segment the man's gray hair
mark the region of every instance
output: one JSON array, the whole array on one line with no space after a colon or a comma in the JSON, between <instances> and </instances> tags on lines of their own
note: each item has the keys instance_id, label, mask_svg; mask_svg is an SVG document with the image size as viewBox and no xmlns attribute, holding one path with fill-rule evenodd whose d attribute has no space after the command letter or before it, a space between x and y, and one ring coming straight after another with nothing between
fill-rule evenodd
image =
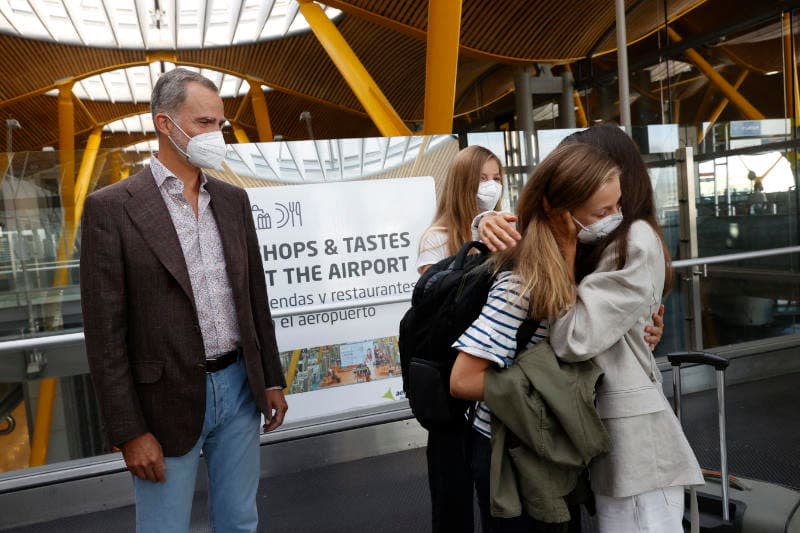
<instances>
[{"instance_id":1,"label":"man's gray hair","mask_svg":"<svg viewBox=\"0 0 800 533\"><path fill-rule=\"evenodd\" d=\"M157 113L161 112L171 114L178 110L186 98L186 87L188 83L193 82L198 83L211 90L218 93L219 91L216 85L209 79L199 73L182 68L176 68L161 75L158 79L153 89L151 96L151 113L154 120Z\"/></svg>"}]
</instances>

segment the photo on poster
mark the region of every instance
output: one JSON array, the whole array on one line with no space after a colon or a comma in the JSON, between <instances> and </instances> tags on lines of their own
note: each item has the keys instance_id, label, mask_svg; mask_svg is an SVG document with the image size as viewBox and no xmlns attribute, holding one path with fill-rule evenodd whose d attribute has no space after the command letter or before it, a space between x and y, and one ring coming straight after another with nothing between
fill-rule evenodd
<instances>
[{"instance_id":1,"label":"photo on poster","mask_svg":"<svg viewBox=\"0 0 800 533\"><path fill-rule=\"evenodd\" d=\"M297 394L335 387L395 378L401 375L398 342L397 336L297 349L280 353L282 364L287 371L287 394Z\"/></svg>"}]
</instances>

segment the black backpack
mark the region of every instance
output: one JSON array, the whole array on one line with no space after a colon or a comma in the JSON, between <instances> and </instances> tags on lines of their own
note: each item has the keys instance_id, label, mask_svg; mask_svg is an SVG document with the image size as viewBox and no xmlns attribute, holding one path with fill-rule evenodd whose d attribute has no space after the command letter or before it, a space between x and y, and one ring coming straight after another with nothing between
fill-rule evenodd
<instances>
[{"instance_id":1,"label":"black backpack","mask_svg":"<svg viewBox=\"0 0 800 533\"><path fill-rule=\"evenodd\" d=\"M464 423L466 412L472 402L453 398L449 393L450 374L458 352L452 345L478 317L487 299L494 277L488 264L489 250L482 242L474 241L465 244L456 254L433 265L421 276L413 291L411 306L400 322L399 345L404 390L416 419L427 429L443 429ZM517 332L517 353L528 344L538 326L538 321L525 320ZM480 253L468 254L473 249L477 249Z\"/></svg>"}]
</instances>

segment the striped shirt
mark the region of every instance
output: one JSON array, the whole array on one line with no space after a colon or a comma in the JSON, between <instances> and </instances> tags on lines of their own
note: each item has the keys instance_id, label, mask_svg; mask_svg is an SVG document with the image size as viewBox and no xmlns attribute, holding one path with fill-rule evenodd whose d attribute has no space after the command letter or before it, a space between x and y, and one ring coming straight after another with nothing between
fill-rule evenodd
<instances>
[{"instance_id":1,"label":"striped shirt","mask_svg":"<svg viewBox=\"0 0 800 533\"><path fill-rule=\"evenodd\" d=\"M527 295L520 297L518 290L520 279L509 271L499 273L490 290L485 304L480 315L466 331L458 338L453 347L468 354L490 361L502 369L512 365L516 356L516 332L526 317L529 304L529 299ZM491 437L491 412L484 402L478 402L473 427L487 437ZM546 320L542 320L526 348L548 338L548 325Z\"/></svg>"}]
</instances>

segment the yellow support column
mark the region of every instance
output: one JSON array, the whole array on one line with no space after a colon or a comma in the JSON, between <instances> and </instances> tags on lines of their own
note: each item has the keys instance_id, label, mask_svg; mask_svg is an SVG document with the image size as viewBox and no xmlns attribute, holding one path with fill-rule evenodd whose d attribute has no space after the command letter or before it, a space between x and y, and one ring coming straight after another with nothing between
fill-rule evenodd
<instances>
[{"instance_id":1,"label":"yellow support column","mask_svg":"<svg viewBox=\"0 0 800 533\"><path fill-rule=\"evenodd\" d=\"M90 134L84 151L77 182L72 188L72 196L64 196L70 193L62 186L62 202L64 206L64 230L59 241L56 256L58 266L53 279L53 287L62 287L68 284L70 274L65 263L71 259L75 244L75 238L94 169L94 165L99 147L102 128L97 127ZM57 381L53 378L43 378L39 385L39 399L36 409L36 417L33 428L33 437L31 441L31 466L42 466L47 459L47 449L50 443L50 427L52 423ZM54 301L49 304L48 317L52 317L49 329L56 329L63 325L61 317L61 301ZM62 181L66 175L62 170ZM66 207L71 203L70 210ZM74 155L71 163L74 165Z\"/></svg>"},{"instance_id":2,"label":"yellow support column","mask_svg":"<svg viewBox=\"0 0 800 533\"><path fill-rule=\"evenodd\" d=\"M60 187L62 204L66 220L73 219L75 167L74 113L73 96L72 90L73 84L72 80L68 80L59 84L58 105L59 147L59 155L61 170L61 182Z\"/></svg>"},{"instance_id":3,"label":"yellow support column","mask_svg":"<svg viewBox=\"0 0 800 533\"><path fill-rule=\"evenodd\" d=\"M99 151L97 155L93 170L90 178L90 182L88 188L89 193L96 190L98 185L106 170L109 153L106 151ZM81 211L82 213L83 204L81 206ZM80 221L78 221L79 226ZM84 202L85 204L85 197Z\"/></svg>"},{"instance_id":4,"label":"yellow support column","mask_svg":"<svg viewBox=\"0 0 800 533\"><path fill-rule=\"evenodd\" d=\"M234 135L238 143L242 144L251 143L244 129L240 125L233 123L231 123Z\"/></svg>"},{"instance_id":5,"label":"yellow support column","mask_svg":"<svg viewBox=\"0 0 800 533\"><path fill-rule=\"evenodd\" d=\"M588 120L583 102L580 94L578 90L574 90L573 93L574 104L576 109L576 123L579 128L588 128ZM571 65L567 63L564 67L566 71L572 73Z\"/></svg>"},{"instance_id":6,"label":"yellow support column","mask_svg":"<svg viewBox=\"0 0 800 533\"><path fill-rule=\"evenodd\" d=\"M109 184L113 184L120 181L122 170L122 157L119 151L113 151L109 156L108 162L109 164Z\"/></svg>"},{"instance_id":7,"label":"yellow support column","mask_svg":"<svg viewBox=\"0 0 800 533\"><path fill-rule=\"evenodd\" d=\"M783 25L783 52L784 66L783 73L785 85L786 116L793 121L793 127L800 125L800 94L798 94L798 85L796 61L790 11L782 13Z\"/></svg>"},{"instance_id":8,"label":"yellow support column","mask_svg":"<svg viewBox=\"0 0 800 533\"><path fill-rule=\"evenodd\" d=\"M125 161L121 151L117 150L110 155L109 166L110 177L109 184L114 184L127 178L130 172L130 168Z\"/></svg>"},{"instance_id":9,"label":"yellow support column","mask_svg":"<svg viewBox=\"0 0 800 533\"><path fill-rule=\"evenodd\" d=\"M50 429L52 424L52 414L57 384L56 378L44 378L40 380L38 399L34 423L33 434L31 444L30 467L45 465L49 444Z\"/></svg>"},{"instance_id":10,"label":"yellow support column","mask_svg":"<svg viewBox=\"0 0 800 533\"><path fill-rule=\"evenodd\" d=\"M75 159L73 85L73 80L65 80L57 84L59 92L58 97L59 155L61 170L60 174L61 178L60 189L62 206L64 213L64 227L57 254L59 262L66 259L67 242L70 227L74 222L75 190ZM54 378L45 378L40 381L39 394L31 443L30 466L38 466L45 464L47 454L57 382ZM55 276L54 286L63 286L66 281L66 269L59 269ZM51 319L51 327L57 327L61 324L59 312L57 319Z\"/></svg>"},{"instance_id":11,"label":"yellow support column","mask_svg":"<svg viewBox=\"0 0 800 533\"><path fill-rule=\"evenodd\" d=\"M99 150L102 133L102 127L96 127L88 137L82 160L76 181L75 192L75 210L72 229L73 229L73 243L74 241L74 235L80 222L80 218L82 214L82 210L86 197L88 194L97 156Z\"/></svg>"},{"instance_id":12,"label":"yellow support column","mask_svg":"<svg viewBox=\"0 0 800 533\"><path fill-rule=\"evenodd\" d=\"M574 100L574 104L576 108L576 123L579 128L588 128L588 120L583 102L580 95L579 91L575 90L573 96Z\"/></svg>"},{"instance_id":13,"label":"yellow support column","mask_svg":"<svg viewBox=\"0 0 800 533\"><path fill-rule=\"evenodd\" d=\"M12 153L1 152L0 155L0 185L2 185L4 179L10 165L13 159Z\"/></svg>"},{"instance_id":14,"label":"yellow support column","mask_svg":"<svg viewBox=\"0 0 800 533\"><path fill-rule=\"evenodd\" d=\"M54 287L66 286L68 282L68 269L65 262L72 258L76 233L85 199L93 173L94 165L99 147L102 129L98 127L90 134L80 168L77 184L70 185L71 191L63 186L63 182L68 180L67 170L62 170L62 202L64 206L64 226L57 253L58 269L54 276ZM30 466L38 466L45 464L49 445L49 440L57 382L55 378L45 378L40 381L39 395L31 445ZM48 315L51 319L50 329L56 329L62 325L60 302L56 301L49 304ZM72 157L72 164L74 169L74 151ZM74 137L72 143L74 148Z\"/></svg>"},{"instance_id":15,"label":"yellow support column","mask_svg":"<svg viewBox=\"0 0 800 533\"><path fill-rule=\"evenodd\" d=\"M383 136L410 136L411 132L393 108L391 104L371 77L331 20L327 16L319 5L310 0L298 0L300 10L317 38L379 130Z\"/></svg>"},{"instance_id":16,"label":"yellow support column","mask_svg":"<svg viewBox=\"0 0 800 533\"><path fill-rule=\"evenodd\" d=\"M259 142L269 142L273 140L273 135L265 97L260 82L253 80L248 80L249 86L249 91L252 109L255 117L259 140ZM237 140L240 140L236 131L236 127L234 127L234 132L237 136Z\"/></svg>"},{"instance_id":17,"label":"yellow support column","mask_svg":"<svg viewBox=\"0 0 800 533\"><path fill-rule=\"evenodd\" d=\"M724 95L727 98L737 107L748 120L764 120L764 115L760 112L723 77L694 49L689 48L684 51L686 56ZM679 42L683 39L673 28L667 27L670 38L675 42Z\"/></svg>"},{"instance_id":18,"label":"yellow support column","mask_svg":"<svg viewBox=\"0 0 800 533\"><path fill-rule=\"evenodd\" d=\"M718 104L712 112L708 120L708 126L700 131L698 135L698 143L702 142L703 140L727 106L729 102L729 98L723 98ZM736 90L739 88L749 73L748 69L743 68L733 86Z\"/></svg>"},{"instance_id":19,"label":"yellow support column","mask_svg":"<svg viewBox=\"0 0 800 533\"><path fill-rule=\"evenodd\" d=\"M69 212L65 209L65 226L59 244L57 255L57 262L62 264L71 259L73 252L75 239L85 199L89 191L89 187L99 147L102 129L98 127L93 130L88 139L84 152L77 182L73 188L73 196L69 199L63 196L62 201L66 205L68 201L72 203ZM54 281L54 286L63 286L67 284L68 270L64 267L59 267L55 274Z\"/></svg>"},{"instance_id":20,"label":"yellow support column","mask_svg":"<svg viewBox=\"0 0 800 533\"><path fill-rule=\"evenodd\" d=\"M427 46L426 55L426 79L423 134L427 135L451 133L453 120L460 34L462 7L462 0L429 0L428 7Z\"/></svg>"}]
</instances>

